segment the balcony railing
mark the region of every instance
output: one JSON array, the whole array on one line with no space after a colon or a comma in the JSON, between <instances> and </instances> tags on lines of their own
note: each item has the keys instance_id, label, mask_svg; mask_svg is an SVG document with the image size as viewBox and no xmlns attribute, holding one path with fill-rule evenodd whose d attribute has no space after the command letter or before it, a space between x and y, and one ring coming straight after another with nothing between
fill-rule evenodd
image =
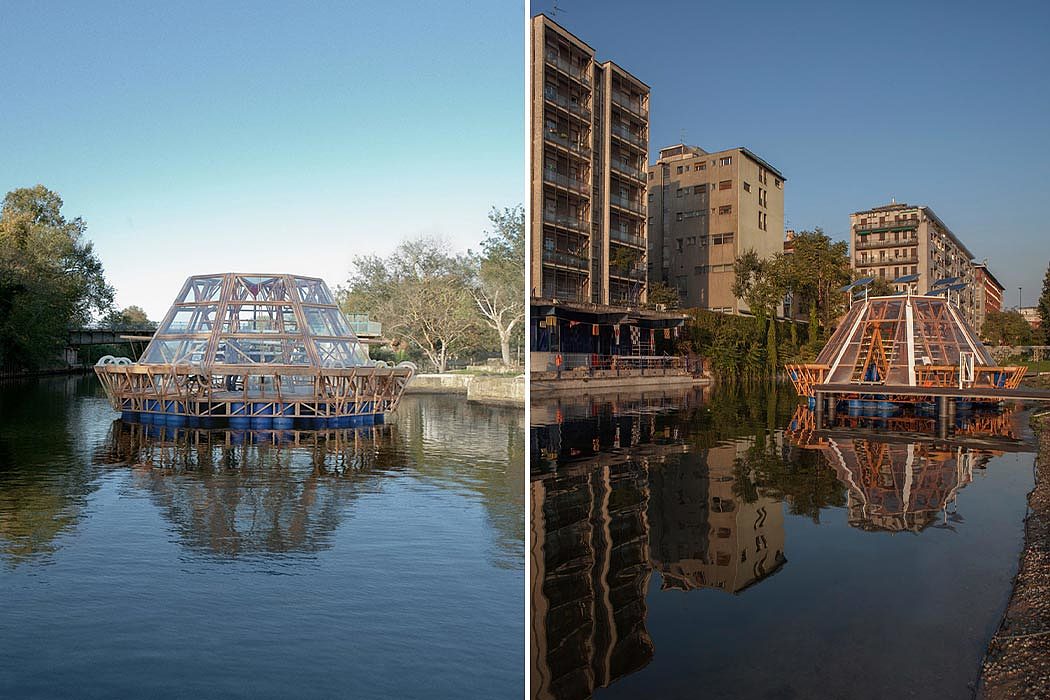
<instances>
[{"instance_id":1,"label":"balcony railing","mask_svg":"<svg viewBox=\"0 0 1050 700\"><path fill-rule=\"evenodd\" d=\"M609 270L609 275L625 279L643 281L646 279L646 269L639 267L635 267L630 269L623 267L614 265L610 265Z\"/></svg>"},{"instance_id":2,"label":"balcony railing","mask_svg":"<svg viewBox=\"0 0 1050 700\"><path fill-rule=\"evenodd\" d=\"M584 143L575 143L571 141L568 135L549 131L545 131L544 136L545 140L562 146L575 153L586 156L591 153L588 145Z\"/></svg>"},{"instance_id":3,"label":"balcony railing","mask_svg":"<svg viewBox=\"0 0 1050 700\"><path fill-rule=\"evenodd\" d=\"M586 221L577 218L564 215L558 215L545 212L543 218L544 222L586 234L589 234L590 230Z\"/></svg>"},{"instance_id":4,"label":"balcony railing","mask_svg":"<svg viewBox=\"0 0 1050 700\"><path fill-rule=\"evenodd\" d=\"M618 125L613 125L610 132L619 138L644 150L648 150L648 143L646 138Z\"/></svg>"},{"instance_id":5,"label":"balcony railing","mask_svg":"<svg viewBox=\"0 0 1050 700\"><path fill-rule=\"evenodd\" d=\"M918 255L897 257L882 259L857 260L857 266L881 266L885 265L916 264L918 261Z\"/></svg>"},{"instance_id":6,"label":"balcony railing","mask_svg":"<svg viewBox=\"0 0 1050 700\"><path fill-rule=\"evenodd\" d=\"M590 263L585 259L576 255L557 251L543 250L543 261L547 263L556 264L577 269L584 270L588 269Z\"/></svg>"},{"instance_id":7,"label":"balcony railing","mask_svg":"<svg viewBox=\"0 0 1050 700\"><path fill-rule=\"evenodd\" d=\"M638 202L623 198L617 195L610 195L609 200L610 204L635 213L642 216L646 214L645 206L642 202Z\"/></svg>"},{"instance_id":8,"label":"balcony railing","mask_svg":"<svg viewBox=\"0 0 1050 700\"><path fill-rule=\"evenodd\" d=\"M617 229L610 229L610 236L613 240L642 248L646 248L646 240L642 237L624 232Z\"/></svg>"},{"instance_id":9,"label":"balcony railing","mask_svg":"<svg viewBox=\"0 0 1050 700\"><path fill-rule=\"evenodd\" d=\"M646 174L638 168L624 164L615 160L610 160L610 167L617 172L644 182L646 181Z\"/></svg>"},{"instance_id":10,"label":"balcony railing","mask_svg":"<svg viewBox=\"0 0 1050 700\"><path fill-rule=\"evenodd\" d=\"M585 69L573 65L569 62L549 52L545 54L547 64L555 67L575 79L586 85L590 85L590 81Z\"/></svg>"},{"instance_id":11,"label":"balcony railing","mask_svg":"<svg viewBox=\"0 0 1050 700\"><path fill-rule=\"evenodd\" d=\"M920 222L917 218L910 220L904 220L890 221L883 223L871 222L855 227L858 233L880 232L889 231L911 229L917 228Z\"/></svg>"},{"instance_id":12,"label":"balcony railing","mask_svg":"<svg viewBox=\"0 0 1050 700\"><path fill-rule=\"evenodd\" d=\"M634 101L629 97L620 91L614 90L611 92L612 102L620 106L639 117L646 120L647 116L640 103Z\"/></svg>"},{"instance_id":13,"label":"balcony railing","mask_svg":"<svg viewBox=\"0 0 1050 700\"><path fill-rule=\"evenodd\" d=\"M589 120L591 115L590 110L577 102L574 102L563 96L556 93L552 94L545 91L545 100L551 103L564 108L585 120Z\"/></svg>"},{"instance_id":14,"label":"balcony railing","mask_svg":"<svg viewBox=\"0 0 1050 700\"><path fill-rule=\"evenodd\" d=\"M918 241L918 237L910 237L899 240L880 240L870 235L865 237L858 237L855 247L859 250L915 245Z\"/></svg>"},{"instance_id":15,"label":"balcony railing","mask_svg":"<svg viewBox=\"0 0 1050 700\"><path fill-rule=\"evenodd\" d=\"M544 169L543 174L544 180L556 185L578 192L585 193L589 190L586 182L572 178L566 175Z\"/></svg>"},{"instance_id":16,"label":"balcony railing","mask_svg":"<svg viewBox=\"0 0 1050 700\"><path fill-rule=\"evenodd\" d=\"M367 337L380 337L382 334L382 322L370 320L369 315L367 314L352 313L347 315L348 322L355 335Z\"/></svg>"}]
</instances>

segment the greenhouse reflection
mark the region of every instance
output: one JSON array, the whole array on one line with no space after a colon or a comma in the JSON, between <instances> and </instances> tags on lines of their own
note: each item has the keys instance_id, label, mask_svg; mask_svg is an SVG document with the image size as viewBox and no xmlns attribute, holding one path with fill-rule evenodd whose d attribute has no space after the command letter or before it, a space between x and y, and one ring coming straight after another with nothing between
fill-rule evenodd
<instances>
[{"instance_id":1,"label":"greenhouse reflection","mask_svg":"<svg viewBox=\"0 0 1050 700\"><path fill-rule=\"evenodd\" d=\"M132 485L147 492L165 518L173 524L183 545L228 557L257 553L308 553L329 547L334 533L347 511L346 506L361 495L375 489L383 474L405 463L398 449L397 427L383 425L351 430L313 431L258 431L200 430L131 423L114 421L108 441L95 452L95 464L132 466Z\"/></svg>"}]
</instances>

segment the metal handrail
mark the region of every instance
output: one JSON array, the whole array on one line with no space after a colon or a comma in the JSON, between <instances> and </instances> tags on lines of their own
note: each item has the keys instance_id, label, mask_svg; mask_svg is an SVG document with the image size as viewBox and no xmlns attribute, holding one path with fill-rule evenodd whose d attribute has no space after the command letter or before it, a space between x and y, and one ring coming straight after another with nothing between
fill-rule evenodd
<instances>
[{"instance_id":1,"label":"metal handrail","mask_svg":"<svg viewBox=\"0 0 1050 700\"><path fill-rule=\"evenodd\" d=\"M578 269L587 269L589 265L588 261L576 255L556 251L544 250L543 255L544 262L559 264Z\"/></svg>"},{"instance_id":2,"label":"metal handrail","mask_svg":"<svg viewBox=\"0 0 1050 700\"><path fill-rule=\"evenodd\" d=\"M572 64L549 52L545 52L545 59L547 63L554 66L574 78L578 80L586 85L590 85L589 76L586 75L585 69L574 67Z\"/></svg>"},{"instance_id":3,"label":"metal handrail","mask_svg":"<svg viewBox=\"0 0 1050 700\"><path fill-rule=\"evenodd\" d=\"M545 222L560 226L584 233L589 233L589 228L587 222L583 220L566 216L553 215L545 212L543 218Z\"/></svg>"},{"instance_id":4,"label":"metal handrail","mask_svg":"<svg viewBox=\"0 0 1050 700\"><path fill-rule=\"evenodd\" d=\"M559 185L580 192L586 192L588 188L587 183L560 173L555 172L545 169L543 172L544 179L554 184Z\"/></svg>"}]
</instances>

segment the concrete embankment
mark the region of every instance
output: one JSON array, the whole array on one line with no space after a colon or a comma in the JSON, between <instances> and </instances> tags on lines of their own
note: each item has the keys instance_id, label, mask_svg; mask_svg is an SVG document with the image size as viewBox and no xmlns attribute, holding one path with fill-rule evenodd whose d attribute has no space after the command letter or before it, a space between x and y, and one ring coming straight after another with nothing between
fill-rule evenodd
<instances>
[{"instance_id":1,"label":"concrete embankment","mask_svg":"<svg viewBox=\"0 0 1050 700\"><path fill-rule=\"evenodd\" d=\"M420 374L415 376L409 384L406 393L450 393L465 394L468 401L484 403L512 405L524 405L525 393L525 380L523 375L513 376L466 375L454 374Z\"/></svg>"},{"instance_id":2,"label":"concrete embankment","mask_svg":"<svg viewBox=\"0 0 1050 700\"><path fill-rule=\"evenodd\" d=\"M990 644L985 658L976 697L996 700L1010 698L1050 698L1050 411L1043 410L1032 418L1032 424L1039 442L1039 451L1037 456L1035 485L1028 498L1029 513L1025 521L1025 542L1012 595L1002 622Z\"/></svg>"}]
</instances>

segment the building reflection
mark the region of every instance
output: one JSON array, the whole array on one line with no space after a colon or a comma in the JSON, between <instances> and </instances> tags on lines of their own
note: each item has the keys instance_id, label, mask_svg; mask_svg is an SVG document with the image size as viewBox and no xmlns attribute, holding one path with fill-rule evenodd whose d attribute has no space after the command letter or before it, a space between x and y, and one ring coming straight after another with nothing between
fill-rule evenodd
<instances>
[{"instance_id":1,"label":"building reflection","mask_svg":"<svg viewBox=\"0 0 1050 700\"><path fill-rule=\"evenodd\" d=\"M1031 449L1020 441L1019 412L1014 409L968 414L959 418L948 437L937 437L936 419L921 415L879 416L839 415L828 428L818 431L812 410L800 405L788 428L796 444L803 449L818 450L847 490L848 524L864 530L919 532L930 526L951 528L958 519L957 494L972 481L975 470L983 469L991 458L1004 452Z\"/></svg>"},{"instance_id":2,"label":"building reflection","mask_svg":"<svg viewBox=\"0 0 1050 700\"><path fill-rule=\"evenodd\" d=\"M738 439L698 450L687 442L688 413L703 409L704 396L698 391L678 394L609 395L549 401L532 407L531 552L531 684L534 698L589 698L594 691L646 666L654 657L655 645L646 627L647 596L653 571L659 574L662 589L690 590L707 587L737 593L776 572L784 563L783 507L773 499L743 495L737 484L737 456L750 443Z\"/></svg>"}]
</instances>

